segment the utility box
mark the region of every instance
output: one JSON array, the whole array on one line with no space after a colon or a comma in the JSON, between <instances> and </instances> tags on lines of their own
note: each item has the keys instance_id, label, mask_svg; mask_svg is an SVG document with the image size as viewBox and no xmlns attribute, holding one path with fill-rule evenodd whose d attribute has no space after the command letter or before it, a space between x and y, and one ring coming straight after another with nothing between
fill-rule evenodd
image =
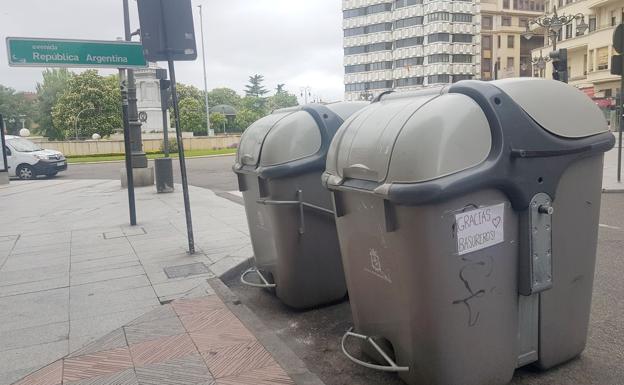
<instances>
[{"instance_id":1,"label":"utility box","mask_svg":"<svg viewBox=\"0 0 624 385\"><path fill-rule=\"evenodd\" d=\"M337 226L355 328L343 336L343 351L354 362L376 369L397 372L408 384L451 385L505 384L510 381L516 368L531 364L547 369L578 356L585 346L590 311L596 251L604 152L614 147L614 139L600 110L583 93L564 83L549 80L522 78L490 82L464 81L445 87L407 93L385 95L345 122L336 135L329 150L323 182L332 192ZM360 340L380 361L372 362L349 353L350 339Z\"/></svg>"},{"instance_id":2,"label":"utility box","mask_svg":"<svg viewBox=\"0 0 624 385\"><path fill-rule=\"evenodd\" d=\"M246 130L240 140L234 171L238 175L239 188L243 195L256 266L242 274L241 281L249 285L273 289L280 300L289 306L296 308L307 308L339 300L346 296L346 289L330 194L321 184L321 175L325 168L326 156L330 142L338 128L348 117L368 104L364 102L353 103L315 104L277 110L272 114L257 121Z\"/></svg>"}]
</instances>

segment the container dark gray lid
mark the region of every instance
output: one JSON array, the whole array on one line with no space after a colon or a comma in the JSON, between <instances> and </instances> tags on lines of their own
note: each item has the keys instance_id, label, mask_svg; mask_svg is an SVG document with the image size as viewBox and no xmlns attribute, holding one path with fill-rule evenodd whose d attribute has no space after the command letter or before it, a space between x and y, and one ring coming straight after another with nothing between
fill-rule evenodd
<instances>
[{"instance_id":1,"label":"container dark gray lid","mask_svg":"<svg viewBox=\"0 0 624 385\"><path fill-rule=\"evenodd\" d=\"M491 140L490 128L485 115L477 103L465 95L444 93L444 89L436 88L402 95L398 93L384 98L364 109L345 122L334 138L328 154L327 173L342 179L357 179L380 183L412 183L426 181L466 169L484 161L490 152Z\"/></svg>"}]
</instances>

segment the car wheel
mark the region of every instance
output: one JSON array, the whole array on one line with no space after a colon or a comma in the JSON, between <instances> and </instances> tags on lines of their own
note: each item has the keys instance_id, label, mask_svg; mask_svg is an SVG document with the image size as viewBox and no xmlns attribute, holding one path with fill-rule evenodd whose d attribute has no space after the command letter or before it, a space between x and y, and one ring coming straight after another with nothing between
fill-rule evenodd
<instances>
[{"instance_id":1,"label":"car wheel","mask_svg":"<svg viewBox=\"0 0 624 385\"><path fill-rule=\"evenodd\" d=\"M23 180L27 180L34 179L35 177L34 169L31 166L27 165L22 165L18 168L17 172L17 176L21 179Z\"/></svg>"}]
</instances>

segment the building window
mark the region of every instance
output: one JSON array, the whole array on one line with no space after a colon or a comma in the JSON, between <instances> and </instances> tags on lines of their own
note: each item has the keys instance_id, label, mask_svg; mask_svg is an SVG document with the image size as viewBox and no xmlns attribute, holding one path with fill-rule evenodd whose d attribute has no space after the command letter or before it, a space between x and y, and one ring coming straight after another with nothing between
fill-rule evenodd
<instances>
[{"instance_id":1,"label":"building window","mask_svg":"<svg viewBox=\"0 0 624 385\"><path fill-rule=\"evenodd\" d=\"M509 0L503 0L503 7L504 9L508 9L510 8L510 4Z\"/></svg>"},{"instance_id":2,"label":"building window","mask_svg":"<svg viewBox=\"0 0 624 385\"><path fill-rule=\"evenodd\" d=\"M472 63L472 55L468 54L453 54L452 57L452 62L455 63Z\"/></svg>"},{"instance_id":3,"label":"building window","mask_svg":"<svg viewBox=\"0 0 624 385\"><path fill-rule=\"evenodd\" d=\"M507 48L514 48L515 39L515 35L508 35L507 38Z\"/></svg>"},{"instance_id":4,"label":"building window","mask_svg":"<svg viewBox=\"0 0 624 385\"><path fill-rule=\"evenodd\" d=\"M417 16L408 18L402 19L400 19L395 21L395 28L401 28L408 27L416 25L422 25L423 21L423 16Z\"/></svg>"},{"instance_id":5,"label":"building window","mask_svg":"<svg viewBox=\"0 0 624 385\"><path fill-rule=\"evenodd\" d=\"M594 70L594 50L589 50L588 61L588 68L589 72L595 71Z\"/></svg>"},{"instance_id":6,"label":"building window","mask_svg":"<svg viewBox=\"0 0 624 385\"><path fill-rule=\"evenodd\" d=\"M436 34L431 34L427 36L427 41L428 43L441 42L448 42L450 41L450 37L449 33L434 33Z\"/></svg>"},{"instance_id":7,"label":"building window","mask_svg":"<svg viewBox=\"0 0 624 385\"><path fill-rule=\"evenodd\" d=\"M408 77L410 78L405 78L397 79L396 82L396 86L399 87L414 86L419 85L423 85L424 77Z\"/></svg>"},{"instance_id":8,"label":"building window","mask_svg":"<svg viewBox=\"0 0 624 385\"><path fill-rule=\"evenodd\" d=\"M481 46L482 44L482 49L491 49L492 47L492 39L491 35L483 35L482 37ZM455 41L457 35L453 35L453 41Z\"/></svg>"},{"instance_id":9,"label":"building window","mask_svg":"<svg viewBox=\"0 0 624 385\"><path fill-rule=\"evenodd\" d=\"M472 14L460 13L454 13L452 16L452 21L455 22L464 22L471 23L473 19L473 15Z\"/></svg>"},{"instance_id":10,"label":"building window","mask_svg":"<svg viewBox=\"0 0 624 385\"><path fill-rule=\"evenodd\" d=\"M483 58L482 61L481 65L482 71L486 72L490 72L491 70L491 59L487 58Z\"/></svg>"},{"instance_id":11,"label":"building window","mask_svg":"<svg viewBox=\"0 0 624 385\"><path fill-rule=\"evenodd\" d=\"M388 50L392 50L392 42L384 42L382 43L377 43L366 45L359 46L349 47L344 48L344 54L347 55L359 54L373 52Z\"/></svg>"},{"instance_id":12,"label":"building window","mask_svg":"<svg viewBox=\"0 0 624 385\"><path fill-rule=\"evenodd\" d=\"M378 81L359 83L355 83L345 84L345 92L359 92L368 90L373 89L382 89L386 88L387 89L392 88L392 80L388 81Z\"/></svg>"},{"instance_id":13,"label":"building window","mask_svg":"<svg viewBox=\"0 0 624 385\"><path fill-rule=\"evenodd\" d=\"M596 18L594 15L593 17L589 17L589 24L588 22L589 28L589 32L592 32L596 30Z\"/></svg>"},{"instance_id":14,"label":"building window","mask_svg":"<svg viewBox=\"0 0 624 385\"><path fill-rule=\"evenodd\" d=\"M414 5L418 4L422 4L422 0L395 0L395 8L400 8Z\"/></svg>"},{"instance_id":15,"label":"building window","mask_svg":"<svg viewBox=\"0 0 624 385\"><path fill-rule=\"evenodd\" d=\"M449 83L450 81L450 76L447 74L438 74L436 75L429 75L428 78L428 84L441 83Z\"/></svg>"},{"instance_id":16,"label":"building window","mask_svg":"<svg viewBox=\"0 0 624 385\"><path fill-rule=\"evenodd\" d=\"M612 95L612 89L605 89L604 91L603 89L604 95L605 98L609 98L612 97L613 93Z\"/></svg>"},{"instance_id":17,"label":"building window","mask_svg":"<svg viewBox=\"0 0 624 385\"><path fill-rule=\"evenodd\" d=\"M380 24L375 24L367 26L353 28L349 28L344 30L344 35L345 37L362 35L370 33L392 31L392 23L378 23Z\"/></svg>"},{"instance_id":18,"label":"building window","mask_svg":"<svg viewBox=\"0 0 624 385\"><path fill-rule=\"evenodd\" d=\"M469 34L453 34L452 40L453 42L466 43L472 43L473 39L473 35ZM487 36L490 37L491 39L491 36Z\"/></svg>"},{"instance_id":19,"label":"building window","mask_svg":"<svg viewBox=\"0 0 624 385\"><path fill-rule=\"evenodd\" d=\"M567 24L569 25L566 25L566 31L565 29L566 35L566 39L568 39L572 38L572 31L573 29L571 24Z\"/></svg>"},{"instance_id":20,"label":"building window","mask_svg":"<svg viewBox=\"0 0 624 385\"><path fill-rule=\"evenodd\" d=\"M514 57L507 57L507 70L513 70L514 68Z\"/></svg>"},{"instance_id":21,"label":"building window","mask_svg":"<svg viewBox=\"0 0 624 385\"><path fill-rule=\"evenodd\" d=\"M343 18L348 19L346 18L351 18L371 14L389 11L393 10L392 9L392 3L381 3L383 4L378 4L370 6L353 9L345 10L343 12Z\"/></svg>"},{"instance_id":22,"label":"building window","mask_svg":"<svg viewBox=\"0 0 624 385\"><path fill-rule=\"evenodd\" d=\"M418 65L422 65L425 58L421 57L412 57L410 58L404 59L400 59L395 61L395 68L410 67L408 66Z\"/></svg>"},{"instance_id":23,"label":"building window","mask_svg":"<svg viewBox=\"0 0 624 385\"><path fill-rule=\"evenodd\" d=\"M492 16L482 16L482 29L487 30L491 30L492 28L493 21Z\"/></svg>"},{"instance_id":24,"label":"building window","mask_svg":"<svg viewBox=\"0 0 624 385\"><path fill-rule=\"evenodd\" d=\"M450 19L449 14L448 12L435 12L427 15L427 19L429 22L434 21L447 21Z\"/></svg>"},{"instance_id":25,"label":"building window","mask_svg":"<svg viewBox=\"0 0 624 385\"><path fill-rule=\"evenodd\" d=\"M528 26L528 19L526 18L519 18L519 26L525 28Z\"/></svg>"},{"instance_id":26,"label":"building window","mask_svg":"<svg viewBox=\"0 0 624 385\"><path fill-rule=\"evenodd\" d=\"M373 71L393 69L393 61L385 61L383 62L378 62L366 64L354 65L345 66L345 73L353 73Z\"/></svg>"},{"instance_id":27,"label":"building window","mask_svg":"<svg viewBox=\"0 0 624 385\"><path fill-rule=\"evenodd\" d=\"M604 47L596 49L596 54L597 58L596 63L597 70L603 70L608 69L608 47Z\"/></svg>"},{"instance_id":28,"label":"building window","mask_svg":"<svg viewBox=\"0 0 624 385\"><path fill-rule=\"evenodd\" d=\"M497 35L497 48L501 48L501 35Z\"/></svg>"},{"instance_id":29,"label":"building window","mask_svg":"<svg viewBox=\"0 0 624 385\"><path fill-rule=\"evenodd\" d=\"M468 74L464 75L453 75L452 78L452 82L454 83L463 80L468 80L472 79L472 75L467 75Z\"/></svg>"},{"instance_id":30,"label":"building window","mask_svg":"<svg viewBox=\"0 0 624 385\"><path fill-rule=\"evenodd\" d=\"M511 22L512 20L510 16L503 16L501 20L502 27L503 26L511 26Z\"/></svg>"},{"instance_id":31,"label":"building window","mask_svg":"<svg viewBox=\"0 0 624 385\"><path fill-rule=\"evenodd\" d=\"M611 21L611 26L615 26L616 24L616 20L615 11L613 11L615 10L611 11L611 15L610 19Z\"/></svg>"},{"instance_id":32,"label":"building window","mask_svg":"<svg viewBox=\"0 0 624 385\"><path fill-rule=\"evenodd\" d=\"M450 55L446 54L434 54L428 56L428 64L437 63L446 63L450 62Z\"/></svg>"},{"instance_id":33,"label":"building window","mask_svg":"<svg viewBox=\"0 0 624 385\"><path fill-rule=\"evenodd\" d=\"M422 45L423 43L424 37L420 36L416 37L415 37L397 40L396 43L396 48L400 48L418 45Z\"/></svg>"}]
</instances>

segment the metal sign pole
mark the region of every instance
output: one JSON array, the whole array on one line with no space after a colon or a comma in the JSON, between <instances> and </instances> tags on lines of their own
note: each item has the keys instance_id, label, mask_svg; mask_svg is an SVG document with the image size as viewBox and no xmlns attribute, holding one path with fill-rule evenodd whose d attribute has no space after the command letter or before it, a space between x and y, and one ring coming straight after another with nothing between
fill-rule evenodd
<instances>
[{"instance_id":1,"label":"metal sign pole","mask_svg":"<svg viewBox=\"0 0 624 385\"><path fill-rule=\"evenodd\" d=\"M176 87L176 81L174 65L174 61L170 57L168 61L168 66L170 74L172 100L175 118L176 132L182 183L187 229L189 251L190 255L195 253L193 230L190 205L188 189L188 184L184 151L180 124L177 92Z\"/></svg>"},{"instance_id":2,"label":"metal sign pole","mask_svg":"<svg viewBox=\"0 0 624 385\"><path fill-rule=\"evenodd\" d=\"M619 109L619 122L618 145L618 158L617 181L621 183L621 176L622 154L622 133L624 129L624 75L620 75L621 80L620 89L620 97L618 109ZM623 33L624 34L624 29L622 29ZM624 36L622 37L624 40Z\"/></svg>"},{"instance_id":3,"label":"metal sign pole","mask_svg":"<svg viewBox=\"0 0 624 385\"><path fill-rule=\"evenodd\" d=\"M127 85L126 75L124 69L119 69L119 73L122 101L122 112L124 136L125 158L126 172L128 196L129 205L130 223L132 226L136 226L136 213L135 200L134 183L132 162L129 115L129 107Z\"/></svg>"}]
</instances>

